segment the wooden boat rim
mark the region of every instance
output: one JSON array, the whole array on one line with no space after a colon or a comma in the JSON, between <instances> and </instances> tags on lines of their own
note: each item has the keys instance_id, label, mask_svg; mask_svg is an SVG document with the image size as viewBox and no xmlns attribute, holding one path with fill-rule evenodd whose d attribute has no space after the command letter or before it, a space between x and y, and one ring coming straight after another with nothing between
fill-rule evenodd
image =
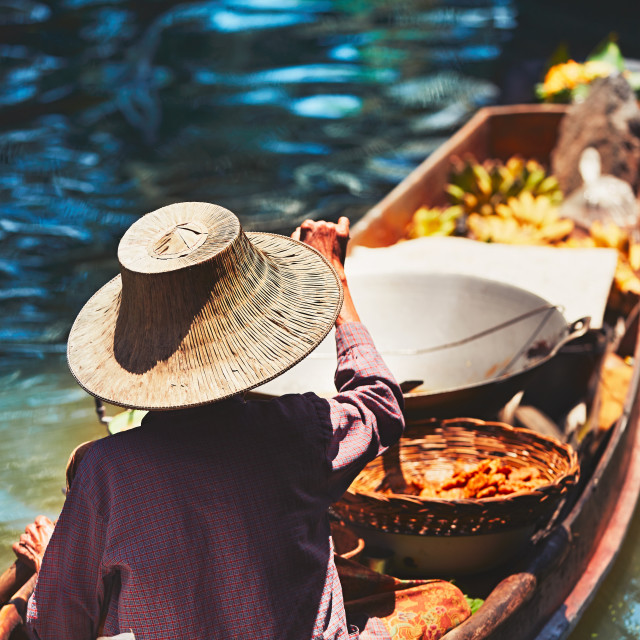
<instances>
[{"instance_id":1,"label":"wooden boat rim","mask_svg":"<svg viewBox=\"0 0 640 640\"><path fill-rule=\"evenodd\" d=\"M538 634L535 640L559 640L566 637L575 627L583 614L594 599L599 588L607 577L619 555L629 529L640 493L640 428L636 428L630 463L613 513L609 518L609 525L601 537L593 553L583 574L556 612ZM630 427L628 417L620 421L619 437L616 446L620 446L623 431ZM633 403L638 402L638 384L640 368L636 367L633 383L635 390ZM597 469L592 479L596 487L599 474Z\"/></svg>"},{"instance_id":2,"label":"wooden boat rim","mask_svg":"<svg viewBox=\"0 0 640 640\"><path fill-rule=\"evenodd\" d=\"M601 477L611 462L614 451L626 441L627 432L632 430L635 436L633 442L629 463L613 513L609 518L607 528L602 534L583 574L551 619L539 633L535 640L558 640L566 637L577 624L582 614L595 597L598 589L606 578L619 554L628 531L640 494L640 415L633 416L633 408L638 406L640 395L640 324L636 333L638 341L634 355L635 366L624 407L623 414L614 426L608 444L584 490L563 524L571 526L588 498L588 492L596 491Z\"/></svg>"}]
</instances>

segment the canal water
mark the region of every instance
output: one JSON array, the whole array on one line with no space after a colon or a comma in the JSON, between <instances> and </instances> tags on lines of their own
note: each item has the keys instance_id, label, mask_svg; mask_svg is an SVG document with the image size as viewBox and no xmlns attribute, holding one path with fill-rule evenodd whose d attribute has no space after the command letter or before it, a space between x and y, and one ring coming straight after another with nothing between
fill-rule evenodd
<instances>
[{"instance_id":1,"label":"canal water","mask_svg":"<svg viewBox=\"0 0 640 640\"><path fill-rule=\"evenodd\" d=\"M69 453L78 443L107 434L95 415L93 401L75 384L65 365L65 341L74 316L92 293L117 273L116 250L118 239L137 216L169 203L184 200L214 202L235 211L246 229L290 233L303 218L359 218L482 105L532 100L532 87L557 42L568 38L576 57L583 56L610 30L616 27L628 55L636 55L629 21L594 20L584 2L580 14L548 4L495 0L445 2L412 0L231 0L184 2L157 0L0 0L0 467L0 569L12 561L11 544L39 512L55 519L63 503L64 467ZM637 519L621 560L574 637L631 638L640 636L640 545L636 545L640 524ZM555 15L545 26L541 21L545 12Z\"/></svg>"}]
</instances>

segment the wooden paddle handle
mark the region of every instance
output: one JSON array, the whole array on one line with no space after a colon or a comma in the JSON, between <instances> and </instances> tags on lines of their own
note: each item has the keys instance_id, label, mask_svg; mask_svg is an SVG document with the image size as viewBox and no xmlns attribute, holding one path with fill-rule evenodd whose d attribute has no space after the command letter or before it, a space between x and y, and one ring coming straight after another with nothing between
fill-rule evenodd
<instances>
[{"instance_id":1,"label":"wooden paddle handle","mask_svg":"<svg viewBox=\"0 0 640 640\"><path fill-rule=\"evenodd\" d=\"M20 624L24 622L28 600L34 590L37 578L37 574L34 573L20 589L15 594L7 604L0 609L0 640L9 640L14 629Z\"/></svg>"},{"instance_id":2,"label":"wooden paddle handle","mask_svg":"<svg viewBox=\"0 0 640 640\"><path fill-rule=\"evenodd\" d=\"M18 558L0 577L0 605L4 604L34 575L34 569L30 567Z\"/></svg>"},{"instance_id":3,"label":"wooden paddle handle","mask_svg":"<svg viewBox=\"0 0 640 640\"><path fill-rule=\"evenodd\" d=\"M530 573L519 573L507 577L495 588L478 611L464 622L450 631L445 636L446 640L476 640L487 637L507 618L531 597L535 590L537 583L536 577ZM0 640L4 639L0 635Z\"/></svg>"}]
</instances>

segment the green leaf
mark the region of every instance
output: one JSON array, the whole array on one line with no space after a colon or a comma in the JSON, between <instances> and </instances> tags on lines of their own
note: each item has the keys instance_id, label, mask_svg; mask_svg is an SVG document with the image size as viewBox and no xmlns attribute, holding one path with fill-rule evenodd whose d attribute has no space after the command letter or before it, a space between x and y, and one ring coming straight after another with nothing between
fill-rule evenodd
<instances>
[{"instance_id":1,"label":"green leaf","mask_svg":"<svg viewBox=\"0 0 640 640\"><path fill-rule=\"evenodd\" d=\"M588 95L590 91L591 87L589 84L579 84L571 91L571 97L574 102L583 101Z\"/></svg>"},{"instance_id":2,"label":"green leaf","mask_svg":"<svg viewBox=\"0 0 640 640\"><path fill-rule=\"evenodd\" d=\"M108 426L108 430L110 434L113 434L140 426L141 421L147 413L147 411L139 410L129 410L119 413L110 420Z\"/></svg>"},{"instance_id":3,"label":"green leaf","mask_svg":"<svg viewBox=\"0 0 640 640\"><path fill-rule=\"evenodd\" d=\"M480 598L472 598L466 595L465 594L465 598L471 610L471 614L475 614L480 608L484 604L484 600Z\"/></svg>"},{"instance_id":4,"label":"green leaf","mask_svg":"<svg viewBox=\"0 0 640 640\"><path fill-rule=\"evenodd\" d=\"M536 85L536 97L543 102L569 104L572 100L572 92L568 89L564 89L558 92L552 93L547 93L544 88L544 84Z\"/></svg>"},{"instance_id":5,"label":"green leaf","mask_svg":"<svg viewBox=\"0 0 640 640\"><path fill-rule=\"evenodd\" d=\"M549 101L553 103L567 104L572 102L573 94L571 90L567 89L562 89L564 90L551 94L551 98ZM587 85L577 85L580 86L589 86Z\"/></svg>"},{"instance_id":6,"label":"green leaf","mask_svg":"<svg viewBox=\"0 0 640 640\"><path fill-rule=\"evenodd\" d=\"M625 68L625 63L621 52L616 42L616 38L615 34L610 34L606 40L598 45L594 51L587 58L588 61L600 61L609 63L619 71L623 71Z\"/></svg>"}]
</instances>

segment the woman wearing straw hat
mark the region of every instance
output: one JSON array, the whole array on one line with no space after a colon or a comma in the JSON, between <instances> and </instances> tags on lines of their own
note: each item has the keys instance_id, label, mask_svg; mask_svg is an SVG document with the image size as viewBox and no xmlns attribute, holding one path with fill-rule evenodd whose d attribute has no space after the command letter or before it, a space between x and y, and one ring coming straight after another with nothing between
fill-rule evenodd
<instances>
[{"instance_id":1,"label":"woman wearing straw hat","mask_svg":"<svg viewBox=\"0 0 640 640\"><path fill-rule=\"evenodd\" d=\"M342 267L349 223L305 222L291 237L243 232L236 217L220 206L182 202L142 216L124 235L117 250L122 273L99 290L82 309L69 335L68 363L79 384L97 398L120 406L150 410L140 427L94 442L82 459L44 557L28 613L28 626L35 639L80 640L131 632L137 640L241 638L287 640L356 638L357 630L348 628L331 547L327 509L346 489L366 463L398 440L403 430L402 393L375 348L353 305ZM245 401L243 393L283 373L311 352L336 324L338 395L326 400L313 394L289 395L270 401Z\"/></svg>"}]
</instances>

